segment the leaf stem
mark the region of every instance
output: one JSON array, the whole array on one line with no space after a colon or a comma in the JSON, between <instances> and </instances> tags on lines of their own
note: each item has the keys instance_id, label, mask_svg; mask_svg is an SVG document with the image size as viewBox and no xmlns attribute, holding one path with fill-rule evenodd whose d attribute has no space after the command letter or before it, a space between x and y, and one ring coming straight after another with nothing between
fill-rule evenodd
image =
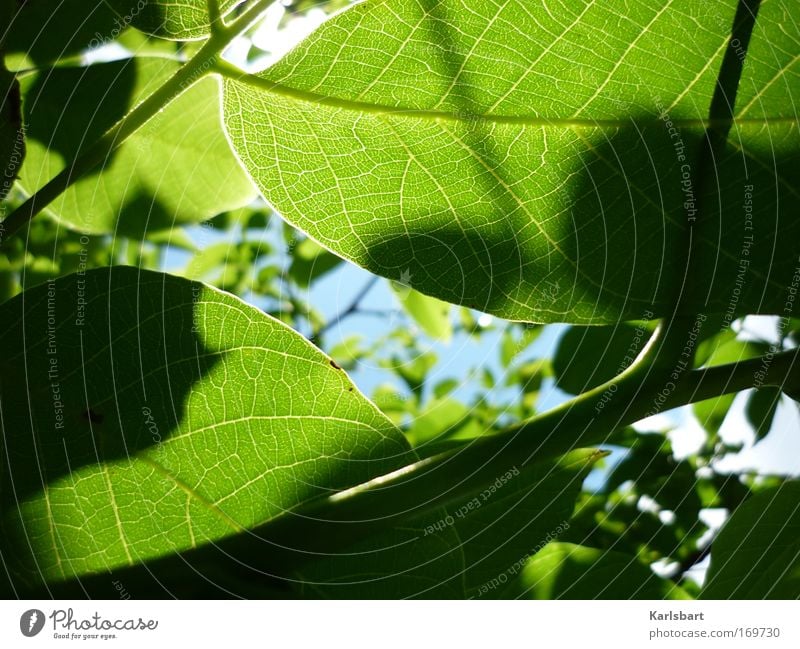
<instances>
[{"instance_id":1,"label":"leaf stem","mask_svg":"<svg viewBox=\"0 0 800 649\"><path fill-rule=\"evenodd\" d=\"M219 0L207 0L207 11L209 19L209 26L212 34L216 34L219 32L222 25L222 18L219 4Z\"/></svg>"},{"instance_id":2,"label":"leaf stem","mask_svg":"<svg viewBox=\"0 0 800 649\"><path fill-rule=\"evenodd\" d=\"M106 162L109 156L133 134L180 94L204 76L212 72L221 52L235 37L247 29L275 0L259 0L229 25L223 25L221 19L207 41L193 57L188 61L167 81L122 118L95 142L84 150L70 163L8 216L0 225L0 247L12 236L29 222L67 189L90 171ZM209 12L212 5L217 3L212 0L209 4Z\"/></svg>"},{"instance_id":3,"label":"leaf stem","mask_svg":"<svg viewBox=\"0 0 800 649\"><path fill-rule=\"evenodd\" d=\"M572 129L577 130L618 129L636 126L645 128L661 123L657 115L638 118L629 117L613 119L568 118L527 114L504 114L408 108L394 105L373 103L323 94L290 86L271 79L264 73L255 74L245 71L221 59L215 66L215 72L232 80L247 84L274 95L304 102L381 116L443 122L472 123L478 120L494 124L510 124L545 128ZM679 128L703 128L730 124L728 120L712 120L700 118L673 118L672 123ZM733 121L740 125L763 126L764 119L743 117ZM796 117L775 117L770 120L771 124L796 124Z\"/></svg>"}]
</instances>

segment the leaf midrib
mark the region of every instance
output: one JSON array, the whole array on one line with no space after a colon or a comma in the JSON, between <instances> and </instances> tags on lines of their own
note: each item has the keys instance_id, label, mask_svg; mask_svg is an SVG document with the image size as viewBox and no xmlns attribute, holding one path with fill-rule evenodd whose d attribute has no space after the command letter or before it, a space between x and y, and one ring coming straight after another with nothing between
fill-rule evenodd
<instances>
[{"instance_id":1,"label":"leaf midrib","mask_svg":"<svg viewBox=\"0 0 800 649\"><path fill-rule=\"evenodd\" d=\"M483 114L466 111L455 112L434 110L405 108L328 96L292 87L256 74L247 73L224 61L216 63L214 71L226 78L252 86L271 94L292 100L360 113L389 117L425 120L436 122L476 123L483 122L501 125L515 125L572 129L618 129L626 127L655 125L662 121L657 115L641 118L630 116L619 119L602 119L547 117L528 115L511 115ZM734 125L797 124L796 116L780 116L771 118L741 118L727 119L671 118L671 122L677 127L688 128L698 128L721 127Z\"/></svg>"}]
</instances>

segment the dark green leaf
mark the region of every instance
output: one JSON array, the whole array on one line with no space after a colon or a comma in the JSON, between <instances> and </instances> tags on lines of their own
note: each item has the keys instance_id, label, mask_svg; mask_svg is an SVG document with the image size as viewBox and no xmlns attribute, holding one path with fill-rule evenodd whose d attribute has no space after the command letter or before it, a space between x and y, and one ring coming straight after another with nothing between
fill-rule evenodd
<instances>
[{"instance_id":1,"label":"dark green leaf","mask_svg":"<svg viewBox=\"0 0 800 649\"><path fill-rule=\"evenodd\" d=\"M138 0L116 0L97 2L87 2L83 0L32 1L4 0L9 5L14 4L16 9L6 34L5 43L8 52L27 56L33 64L46 64L78 53L87 48L98 47L115 39L130 23L132 12L136 11ZM154 4L147 0L146 4Z\"/></svg>"},{"instance_id":2,"label":"dark green leaf","mask_svg":"<svg viewBox=\"0 0 800 649\"><path fill-rule=\"evenodd\" d=\"M705 344L703 355L704 357L703 366L712 366L738 362L757 356L764 351L761 346L755 343L738 340L732 332L725 332L711 338ZM695 415L707 432L715 439L736 397L735 392L715 398L696 403L692 406Z\"/></svg>"},{"instance_id":3,"label":"dark green leaf","mask_svg":"<svg viewBox=\"0 0 800 649\"><path fill-rule=\"evenodd\" d=\"M733 512L712 545L710 566L701 597L708 599L796 599L800 594L800 482L787 482L778 488L764 491L755 495Z\"/></svg>"},{"instance_id":4,"label":"dark green leaf","mask_svg":"<svg viewBox=\"0 0 800 649\"><path fill-rule=\"evenodd\" d=\"M115 40L130 26L164 38L183 40L203 38L209 34L208 0L104 0L100 2L88 2L84 0L61 0L53 1L31 0L3 0L9 3L14 2L18 7L8 30L6 44L8 52L23 54L37 64L48 63L76 54L87 48L96 48ZM219 0L222 13L230 11L243 0Z\"/></svg>"},{"instance_id":5,"label":"dark green leaf","mask_svg":"<svg viewBox=\"0 0 800 649\"><path fill-rule=\"evenodd\" d=\"M749 422L753 428L755 432L756 441L763 439L770 431L781 396L781 389L772 387L766 386L752 392L749 398L745 412Z\"/></svg>"},{"instance_id":6,"label":"dark green leaf","mask_svg":"<svg viewBox=\"0 0 800 649\"><path fill-rule=\"evenodd\" d=\"M579 394L608 381L628 367L647 343L649 332L643 327L635 327L624 323L611 327L570 327L562 337L553 359L552 364L557 386L564 391L574 394Z\"/></svg>"}]
</instances>

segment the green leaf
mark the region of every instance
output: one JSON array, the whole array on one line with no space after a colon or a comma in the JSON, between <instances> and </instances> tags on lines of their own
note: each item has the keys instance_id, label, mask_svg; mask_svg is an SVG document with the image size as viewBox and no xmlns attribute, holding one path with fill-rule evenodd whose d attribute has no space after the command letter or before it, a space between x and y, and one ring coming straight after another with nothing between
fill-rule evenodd
<instances>
[{"instance_id":1,"label":"green leaf","mask_svg":"<svg viewBox=\"0 0 800 649\"><path fill-rule=\"evenodd\" d=\"M14 75L7 71L2 61L2 50L0 50L0 91L2 95L0 102L0 165L2 172L0 179L0 201L5 199L17 176L25 156L25 139L21 116L21 105L19 84ZM2 241L2 229L0 229L0 241Z\"/></svg>"},{"instance_id":2,"label":"green leaf","mask_svg":"<svg viewBox=\"0 0 800 649\"><path fill-rule=\"evenodd\" d=\"M639 495L631 489L606 495L588 494L584 492L574 515L569 532L563 537L563 541L599 548L612 549L636 558L641 562L648 565L655 561L666 559L670 561L678 560L696 551L696 541L706 529L700 524L688 534L686 529L679 526L665 524L654 511L643 511L638 507Z\"/></svg>"},{"instance_id":3,"label":"green leaf","mask_svg":"<svg viewBox=\"0 0 800 649\"><path fill-rule=\"evenodd\" d=\"M374 391L372 397L373 401L381 411L389 417L396 425L400 425L405 415L408 411L413 410L413 403L404 395L396 390L395 386L388 384L381 384Z\"/></svg>"},{"instance_id":4,"label":"green leaf","mask_svg":"<svg viewBox=\"0 0 800 649\"><path fill-rule=\"evenodd\" d=\"M703 365L709 367L723 364L739 362L757 356L765 351L761 346L755 343L741 341L737 340L731 332L724 332L702 343L704 361ZM735 392L696 403L692 407L695 415L703 427L715 439L736 397Z\"/></svg>"},{"instance_id":5,"label":"green leaf","mask_svg":"<svg viewBox=\"0 0 800 649\"><path fill-rule=\"evenodd\" d=\"M634 557L615 551L601 550L568 543L551 543L528 562L522 574L527 596L537 599L692 599L683 590L671 581L659 577L647 566L641 563Z\"/></svg>"},{"instance_id":6,"label":"green leaf","mask_svg":"<svg viewBox=\"0 0 800 649\"><path fill-rule=\"evenodd\" d=\"M779 388L765 386L753 391L749 398L745 411L748 420L755 432L756 441L763 439L770 431L782 393Z\"/></svg>"},{"instance_id":7,"label":"green leaf","mask_svg":"<svg viewBox=\"0 0 800 649\"><path fill-rule=\"evenodd\" d=\"M120 233L136 238L146 231L171 228L176 224L199 221L250 202L255 190L232 154L220 125L218 83L210 78L201 81L184 92L112 154L99 173L90 174L79 180L48 207L47 212L69 227L88 233ZM135 105L170 77L180 64L165 58L144 58L93 65L85 68L57 68L26 77L23 84L28 132L28 158L20 176L20 185L29 194L38 189Z\"/></svg>"},{"instance_id":8,"label":"green leaf","mask_svg":"<svg viewBox=\"0 0 800 649\"><path fill-rule=\"evenodd\" d=\"M370 403L332 361L291 329L234 297L188 280L124 266L72 275L40 286L0 306L4 329L0 341L6 352L0 360L0 401L2 429L0 492L3 513L0 546L6 564L24 583L35 584L39 578L55 581L136 563L198 546L275 520L314 497L352 486L397 468L409 461L408 446L399 430Z\"/></svg>"},{"instance_id":9,"label":"green leaf","mask_svg":"<svg viewBox=\"0 0 800 649\"><path fill-rule=\"evenodd\" d=\"M638 328L624 323L611 327L570 327L561 338L553 359L552 364L557 386L561 389L572 394L580 394L612 379L630 365L646 345L650 333L643 327Z\"/></svg>"},{"instance_id":10,"label":"green leaf","mask_svg":"<svg viewBox=\"0 0 800 649\"><path fill-rule=\"evenodd\" d=\"M592 450L577 450L559 458L522 467L510 467L483 490L471 496L391 531L366 540L350 549L350 553L327 557L304 568L302 574L306 589L314 596L374 598L510 598L520 594L519 579L526 560L569 527L569 521L580 486L587 472L603 454Z\"/></svg>"},{"instance_id":11,"label":"green leaf","mask_svg":"<svg viewBox=\"0 0 800 649\"><path fill-rule=\"evenodd\" d=\"M796 599L800 594L800 482L794 481L756 494L734 511L711 546L711 563L701 597L705 599Z\"/></svg>"},{"instance_id":12,"label":"green leaf","mask_svg":"<svg viewBox=\"0 0 800 649\"><path fill-rule=\"evenodd\" d=\"M413 357L407 361L394 357L389 361L384 361L382 364L386 367L396 372L413 393L420 394L424 386L426 377L437 361L436 355L432 352L414 352Z\"/></svg>"},{"instance_id":13,"label":"green leaf","mask_svg":"<svg viewBox=\"0 0 800 649\"><path fill-rule=\"evenodd\" d=\"M445 397L458 388L461 384L460 380L453 378L447 378L436 384L433 389L433 397L437 399Z\"/></svg>"},{"instance_id":14,"label":"green leaf","mask_svg":"<svg viewBox=\"0 0 800 649\"><path fill-rule=\"evenodd\" d=\"M415 418L406 435L413 446L418 446L427 442L434 442L449 438L464 428L470 429L473 434L480 434L480 427L470 416L472 411L464 404L451 397L446 396L439 399L434 399L428 402Z\"/></svg>"},{"instance_id":15,"label":"green leaf","mask_svg":"<svg viewBox=\"0 0 800 649\"><path fill-rule=\"evenodd\" d=\"M522 331L518 338L514 334L514 328L510 327L505 329L501 340L500 351L500 363L503 368L508 368L516 356L527 348L539 337L543 330L543 327L536 325L528 325Z\"/></svg>"},{"instance_id":16,"label":"green leaf","mask_svg":"<svg viewBox=\"0 0 800 649\"><path fill-rule=\"evenodd\" d=\"M312 282L336 268L342 263L342 259L332 254L310 239L305 239L292 248L292 260L288 272L297 285L303 288L308 288Z\"/></svg>"},{"instance_id":17,"label":"green leaf","mask_svg":"<svg viewBox=\"0 0 800 649\"><path fill-rule=\"evenodd\" d=\"M786 26L791 0L764 2L753 37L753 53L745 61L736 124L718 159L717 181L699 182L706 169L697 164L718 72L728 44L736 3L684 0L636 1L621 15L618 7L586 0L553 7L543 2L377 0L360 3L331 19L285 58L259 76L226 71L223 110L230 139L264 195L286 219L338 254L390 279L407 270L415 289L444 300L515 320L593 324L653 318L671 313L685 266L688 221L699 203L708 206L708 217L696 221L692 298L683 302L687 312L782 313L786 286L795 270L800 222L792 217L800 166L793 164L800 140L792 99L797 93L797 25ZM743 209L746 184L752 184L752 222L760 225L750 230ZM737 284L737 270L747 257L746 281ZM676 65L663 65L665 50Z\"/></svg>"},{"instance_id":18,"label":"green leaf","mask_svg":"<svg viewBox=\"0 0 800 649\"><path fill-rule=\"evenodd\" d=\"M328 353L342 369L349 371L355 369L360 361L369 356L369 350L364 348L363 341L363 337L359 335L352 335L346 337L329 349Z\"/></svg>"},{"instance_id":19,"label":"green leaf","mask_svg":"<svg viewBox=\"0 0 800 649\"><path fill-rule=\"evenodd\" d=\"M216 243L204 248L194 255L191 260L180 274L188 279L201 280L207 280L212 273L220 271L224 272L225 269L231 256L236 256L237 250L235 244L229 241L224 241Z\"/></svg>"},{"instance_id":20,"label":"green leaf","mask_svg":"<svg viewBox=\"0 0 800 649\"><path fill-rule=\"evenodd\" d=\"M432 297L422 294L406 285L399 282L392 281L390 284L401 305L406 312L421 328L426 334L440 342L449 342L452 337L453 326L450 317L451 306L447 303Z\"/></svg>"},{"instance_id":21,"label":"green leaf","mask_svg":"<svg viewBox=\"0 0 800 649\"><path fill-rule=\"evenodd\" d=\"M728 394L720 397L710 399L693 404L692 408L695 416L703 428L715 438L718 434L732 406L736 396L735 394Z\"/></svg>"},{"instance_id":22,"label":"green leaf","mask_svg":"<svg viewBox=\"0 0 800 649\"><path fill-rule=\"evenodd\" d=\"M735 355L736 347L742 344L736 338L736 333L729 328L720 331L717 322L713 322L708 327L703 323L694 359L694 367L727 363L729 358Z\"/></svg>"},{"instance_id":23,"label":"green leaf","mask_svg":"<svg viewBox=\"0 0 800 649\"><path fill-rule=\"evenodd\" d=\"M133 55L138 57L153 56L159 56L181 58L189 53L185 50L189 44L161 39L145 33L134 28L124 30L114 42L123 47Z\"/></svg>"}]
</instances>

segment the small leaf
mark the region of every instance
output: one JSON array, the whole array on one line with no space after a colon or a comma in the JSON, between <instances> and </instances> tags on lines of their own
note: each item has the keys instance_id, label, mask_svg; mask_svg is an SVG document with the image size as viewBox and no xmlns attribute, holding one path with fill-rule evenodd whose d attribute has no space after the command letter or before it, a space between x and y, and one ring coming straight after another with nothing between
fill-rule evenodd
<instances>
[{"instance_id":1,"label":"small leaf","mask_svg":"<svg viewBox=\"0 0 800 649\"><path fill-rule=\"evenodd\" d=\"M444 398L431 400L415 418L406 435L412 445L417 446L424 443L440 441L450 436L464 426L470 424L470 408L449 396Z\"/></svg>"},{"instance_id":2,"label":"small leaf","mask_svg":"<svg viewBox=\"0 0 800 649\"><path fill-rule=\"evenodd\" d=\"M459 387L461 383L458 379L452 378L448 378L436 384L433 389L433 397L439 399L448 395Z\"/></svg>"},{"instance_id":3,"label":"small leaf","mask_svg":"<svg viewBox=\"0 0 800 649\"><path fill-rule=\"evenodd\" d=\"M691 529L697 521L699 512L702 506L699 495L696 491L697 479L695 468L688 462L675 460L669 440L661 434L645 433L636 433L635 440L630 444L628 454L609 471L603 490L607 494L629 483L638 495L647 495L657 502L660 507L673 512L677 522L685 530Z\"/></svg>"},{"instance_id":4,"label":"small leaf","mask_svg":"<svg viewBox=\"0 0 800 649\"><path fill-rule=\"evenodd\" d=\"M709 367L742 361L759 355L762 351L761 347L755 343L737 340L731 332L724 332L709 339L703 348L703 365ZM732 393L693 404L693 411L700 423L712 437L716 437L735 400L736 394Z\"/></svg>"},{"instance_id":5,"label":"small leaf","mask_svg":"<svg viewBox=\"0 0 800 649\"><path fill-rule=\"evenodd\" d=\"M400 377L413 392L419 394L423 389L427 375L437 362L437 356L432 352L416 353L411 360L406 361L398 358L394 358L390 361L384 362L383 365L396 372Z\"/></svg>"},{"instance_id":6,"label":"small leaf","mask_svg":"<svg viewBox=\"0 0 800 649\"><path fill-rule=\"evenodd\" d=\"M523 580L527 596L534 599L593 599L692 599L682 589L672 582L657 576L649 567L639 562L636 558L616 551L602 550L566 543L551 543L528 562L524 569Z\"/></svg>"},{"instance_id":7,"label":"small leaf","mask_svg":"<svg viewBox=\"0 0 800 649\"><path fill-rule=\"evenodd\" d=\"M403 284L394 281L390 283L396 297L405 311L421 328L429 336L441 342L448 342L452 337L452 323L450 319L451 305L435 298L423 294Z\"/></svg>"},{"instance_id":8,"label":"small leaf","mask_svg":"<svg viewBox=\"0 0 800 649\"><path fill-rule=\"evenodd\" d=\"M349 371L355 369L359 361L368 356L369 352L362 346L362 336L358 335L352 335L345 338L329 349L328 353L344 370Z\"/></svg>"},{"instance_id":9,"label":"small leaf","mask_svg":"<svg viewBox=\"0 0 800 649\"><path fill-rule=\"evenodd\" d=\"M553 370L558 388L573 394L580 394L612 379L630 365L645 346L649 337L649 331L643 327L636 327L622 323L611 327L570 327L562 337L552 361Z\"/></svg>"},{"instance_id":10,"label":"small leaf","mask_svg":"<svg viewBox=\"0 0 800 649\"><path fill-rule=\"evenodd\" d=\"M52 63L61 58L76 54L87 48L98 47L113 40L122 32L130 21L125 19L136 7L138 0L114 0L99 2L87 2L83 0L60 0L53 2L5 0L5 4L13 5L16 9L9 24L4 43L6 50L13 54L21 54L29 58L32 63L39 65Z\"/></svg>"},{"instance_id":11,"label":"small leaf","mask_svg":"<svg viewBox=\"0 0 800 649\"><path fill-rule=\"evenodd\" d=\"M336 268L342 263L342 259L324 249L312 239L304 239L292 249L292 261L288 273L300 288L308 288L312 282Z\"/></svg>"},{"instance_id":12,"label":"small leaf","mask_svg":"<svg viewBox=\"0 0 800 649\"><path fill-rule=\"evenodd\" d=\"M180 274L188 279L199 280L207 280L213 272L224 271L230 261L234 262L237 255L237 249L235 245L228 241L213 244L199 251L191 260Z\"/></svg>"},{"instance_id":13,"label":"small leaf","mask_svg":"<svg viewBox=\"0 0 800 649\"><path fill-rule=\"evenodd\" d=\"M500 360L502 368L507 368L517 355L529 347L539 336L543 330L542 326L530 325L525 327L519 337L514 335L514 329L510 327L503 332L500 349Z\"/></svg>"},{"instance_id":14,"label":"small leaf","mask_svg":"<svg viewBox=\"0 0 800 649\"><path fill-rule=\"evenodd\" d=\"M766 386L753 391L749 397L745 411L748 420L755 432L756 441L763 439L770 431L781 397L781 389L773 387Z\"/></svg>"},{"instance_id":15,"label":"small leaf","mask_svg":"<svg viewBox=\"0 0 800 649\"><path fill-rule=\"evenodd\" d=\"M714 438L716 438L732 406L736 396L735 394L729 394L695 403L692 407L695 416L703 428Z\"/></svg>"}]
</instances>

